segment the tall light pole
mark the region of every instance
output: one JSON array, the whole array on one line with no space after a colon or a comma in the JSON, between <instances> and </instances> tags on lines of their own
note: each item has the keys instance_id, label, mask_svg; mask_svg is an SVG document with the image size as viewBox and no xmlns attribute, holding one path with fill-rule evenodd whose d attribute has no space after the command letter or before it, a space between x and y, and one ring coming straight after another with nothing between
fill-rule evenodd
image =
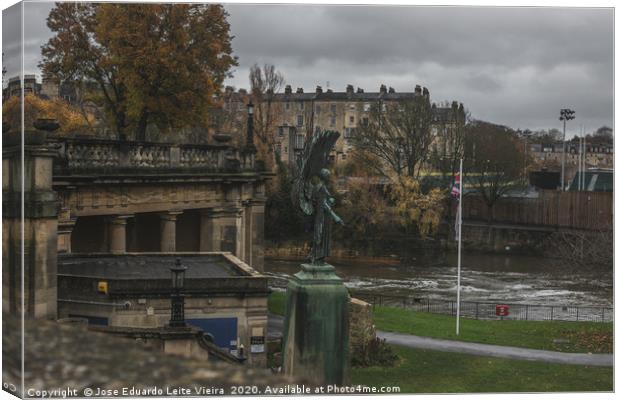
<instances>
[{"instance_id":1,"label":"tall light pole","mask_svg":"<svg viewBox=\"0 0 620 400\"><path fill-rule=\"evenodd\" d=\"M575 119L574 113L575 115L575 110L565 109L561 109L560 114L560 120L563 121L563 133L562 148L561 171L561 179L560 186L562 191L564 191L565 169L565 145L566 125L566 121Z\"/></svg>"}]
</instances>

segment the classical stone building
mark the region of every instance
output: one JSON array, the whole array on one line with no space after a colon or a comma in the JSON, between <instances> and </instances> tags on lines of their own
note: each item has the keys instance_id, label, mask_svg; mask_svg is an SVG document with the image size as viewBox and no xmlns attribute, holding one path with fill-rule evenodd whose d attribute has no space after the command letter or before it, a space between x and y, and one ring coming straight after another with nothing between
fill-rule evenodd
<instances>
[{"instance_id":1,"label":"classical stone building","mask_svg":"<svg viewBox=\"0 0 620 400\"><path fill-rule=\"evenodd\" d=\"M42 131L26 131L23 155L14 133L5 134L3 152L3 312L29 318L54 319L65 317L87 318L90 322L119 328L158 329L166 325L170 315L170 267L177 256L188 261L187 291L188 321L213 334L215 342L230 350L239 345L246 347L250 362L261 365L265 363L264 351L259 351L266 334L268 288L266 280L260 273L263 268L264 185L270 175L264 171L252 147L237 148L228 144L224 134L219 143L211 145L181 145L96 139L45 138Z\"/></svg>"},{"instance_id":2,"label":"classical stone building","mask_svg":"<svg viewBox=\"0 0 620 400\"><path fill-rule=\"evenodd\" d=\"M287 85L283 93L267 94L265 102L269 102L270 112L273 119L270 124L271 133L274 137L276 145L275 151L280 154L282 161L291 162L302 148L306 137L318 129L327 130L335 130L342 133L331 156L333 162L346 161L353 146L353 138L358 128L368 121L368 112L371 106L377 102L392 103L410 100L418 96L430 96L428 89L416 85L413 92L398 92L381 84L378 92L367 92L360 88L355 89L349 84L344 92L336 92L330 89L324 90L318 85L314 92L304 92L303 88L298 88L293 92L292 87ZM433 121L432 130L436 139L433 147L438 151L448 154L452 150L447 147L445 138L449 135L449 131L465 120L465 112L462 104L454 102L450 105L440 106L433 104ZM230 131L239 134L243 133L235 128L241 125L246 113L246 104L249 100L247 91L241 89L236 93L229 86L225 92L223 109L228 121L236 121L227 126Z\"/></svg>"}]
</instances>

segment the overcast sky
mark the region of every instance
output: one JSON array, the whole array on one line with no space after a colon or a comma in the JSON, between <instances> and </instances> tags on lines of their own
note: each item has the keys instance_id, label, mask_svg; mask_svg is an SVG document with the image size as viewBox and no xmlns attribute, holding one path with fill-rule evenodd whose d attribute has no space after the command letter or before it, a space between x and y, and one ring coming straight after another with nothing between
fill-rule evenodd
<instances>
[{"instance_id":1,"label":"overcast sky","mask_svg":"<svg viewBox=\"0 0 620 400\"><path fill-rule=\"evenodd\" d=\"M416 84L428 87L433 101L458 100L469 109L473 117L518 128L560 128L559 109L567 107L576 110L576 119L570 123L567 132L570 136L579 131L581 123L590 131L613 122L613 13L610 9L441 7L285 5L226 5L233 35L233 49L240 62L228 84L238 87L248 87L248 70L253 63L272 63L283 73L287 84L312 92L317 84L341 92L349 84L376 92L382 83L399 91L412 91ZM53 3L26 3L25 73L39 72L36 66L40 58L40 47L51 35L45 24L45 19ZM6 9L3 14L3 47L8 78L19 72L19 35L18 15Z\"/></svg>"}]
</instances>

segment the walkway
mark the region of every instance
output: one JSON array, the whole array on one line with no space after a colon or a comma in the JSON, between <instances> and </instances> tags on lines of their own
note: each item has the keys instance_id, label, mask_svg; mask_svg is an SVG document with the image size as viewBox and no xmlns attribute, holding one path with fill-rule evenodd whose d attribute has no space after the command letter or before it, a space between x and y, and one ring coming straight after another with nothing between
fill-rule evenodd
<instances>
[{"instance_id":1,"label":"walkway","mask_svg":"<svg viewBox=\"0 0 620 400\"><path fill-rule=\"evenodd\" d=\"M532 361L594 366L613 366L613 354L607 354L570 353L512 347L438 339L391 332L377 331L377 335L391 344L407 347L474 355ZM283 317L270 314L268 322L269 337L280 337L283 329Z\"/></svg>"}]
</instances>

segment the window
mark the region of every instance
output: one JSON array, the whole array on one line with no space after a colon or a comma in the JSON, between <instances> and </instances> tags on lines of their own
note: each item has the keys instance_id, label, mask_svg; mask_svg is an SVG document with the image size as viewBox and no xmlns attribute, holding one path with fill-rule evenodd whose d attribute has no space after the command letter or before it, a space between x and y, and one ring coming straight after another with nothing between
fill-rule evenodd
<instances>
[{"instance_id":1,"label":"window","mask_svg":"<svg viewBox=\"0 0 620 400\"><path fill-rule=\"evenodd\" d=\"M362 126L368 126L369 122L369 121L368 117L364 117L363 119L362 117Z\"/></svg>"},{"instance_id":2,"label":"window","mask_svg":"<svg viewBox=\"0 0 620 400\"><path fill-rule=\"evenodd\" d=\"M355 121L355 117L354 116L350 116L349 119L349 121L352 125Z\"/></svg>"},{"instance_id":3,"label":"window","mask_svg":"<svg viewBox=\"0 0 620 400\"><path fill-rule=\"evenodd\" d=\"M304 102L299 102L299 109L302 110L304 109Z\"/></svg>"},{"instance_id":4,"label":"window","mask_svg":"<svg viewBox=\"0 0 620 400\"><path fill-rule=\"evenodd\" d=\"M333 115L330 119L330 126L333 127L336 125L336 117L334 116Z\"/></svg>"},{"instance_id":5,"label":"window","mask_svg":"<svg viewBox=\"0 0 620 400\"><path fill-rule=\"evenodd\" d=\"M370 111L370 107L371 107L370 103L364 103L363 110L366 112Z\"/></svg>"},{"instance_id":6,"label":"window","mask_svg":"<svg viewBox=\"0 0 620 400\"><path fill-rule=\"evenodd\" d=\"M353 111L357 108L356 107L354 103L350 103L352 104L349 104L349 109Z\"/></svg>"},{"instance_id":7,"label":"window","mask_svg":"<svg viewBox=\"0 0 620 400\"><path fill-rule=\"evenodd\" d=\"M336 104L333 104L330 106L331 110L332 113L336 113Z\"/></svg>"},{"instance_id":8,"label":"window","mask_svg":"<svg viewBox=\"0 0 620 400\"><path fill-rule=\"evenodd\" d=\"M303 126L303 124L304 120L303 115L298 115L297 118L297 126L299 127Z\"/></svg>"},{"instance_id":9,"label":"window","mask_svg":"<svg viewBox=\"0 0 620 400\"><path fill-rule=\"evenodd\" d=\"M280 126L282 127L278 127L279 136L282 136L280 137L284 136L284 127Z\"/></svg>"},{"instance_id":10,"label":"window","mask_svg":"<svg viewBox=\"0 0 620 400\"><path fill-rule=\"evenodd\" d=\"M290 109L290 103L288 100L285 104L285 109L288 110Z\"/></svg>"},{"instance_id":11,"label":"window","mask_svg":"<svg viewBox=\"0 0 620 400\"><path fill-rule=\"evenodd\" d=\"M321 109L320 105L317 105L316 107L316 111L314 111L318 114L320 114Z\"/></svg>"}]
</instances>

